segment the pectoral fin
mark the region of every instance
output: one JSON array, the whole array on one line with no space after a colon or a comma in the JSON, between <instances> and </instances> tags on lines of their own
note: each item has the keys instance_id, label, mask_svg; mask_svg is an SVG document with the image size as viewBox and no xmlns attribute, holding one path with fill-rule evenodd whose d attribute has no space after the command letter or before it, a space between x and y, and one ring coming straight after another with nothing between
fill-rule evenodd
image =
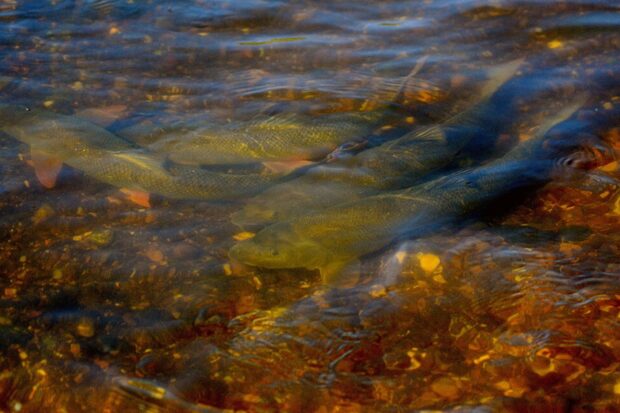
<instances>
[{"instance_id":1,"label":"pectoral fin","mask_svg":"<svg viewBox=\"0 0 620 413\"><path fill-rule=\"evenodd\" d=\"M31 149L31 157L32 165L35 169L35 173L40 183L47 188L53 188L55 185L63 163L60 159L54 157L46 153Z\"/></svg>"},{"instance_id":2,"label":"pectoral fin","mask_svg":"<svg viewBox=\"0 0 620 413\"><path fill-rule=\"evenodd\" d=\"M136 204L145 208L151 208L150 201L150 194L147 192L136 190L125 188L119 190L125 195L127 199Z\"/></svg>"},{"instance_id":3,"label":"pectoral fin","mask_svg":"<svg viewBox=\"0 0 620 413\"><path fill-rule=\"evenodd\" d=\"M290 161L267 161L263 162L264 167L271 172L275 174L287 174L299 168L307 166L312 164L312 161L304 160L294 160Z\"/></svg>"},{"instance_id":4,"label":"pectoral fin","mask_svg":"<svg viewBox=\"0 0 620 413\"><path fill-rule=\"evenodd\" d=\"M358 282L361 270L361 266L359 260L356 259L352 260L332 261L319 268L322 280L324 284L334 287L349 287L354 285Z\"/></svg>"},{"instance_id":5,"label":"pectoral fin","mask_svg":"<svg viewBox=\"0 0 620 413\"><path fill-rule=\"evenodd\" d=\"M122 160L130 163L144 170L149 173L157 174L161 176L167 176L168 173L164 167L162 162L158 159L143 153L135 152L122 152L117 153L113 153L112 156Z\"/></svg>"}]
</instances>

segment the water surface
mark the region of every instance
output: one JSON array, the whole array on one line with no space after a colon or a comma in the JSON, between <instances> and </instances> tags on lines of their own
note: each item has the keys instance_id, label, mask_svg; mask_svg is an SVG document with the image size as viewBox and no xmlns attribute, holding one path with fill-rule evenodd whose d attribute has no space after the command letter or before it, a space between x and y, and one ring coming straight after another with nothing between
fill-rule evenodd
<instances>
[{"instance_id":1,"label":"water surface","mask_svg":"<svg viewBox=\"0 0 620 413\"><path fill-rule=\"evenodd\" d=\"M23 1L0 3L0 101L89 120L131 143L154 151L168 135L181 140L196 130L228 128L272 116L302 115L319 122L326 115L379 111L388 115L334 154L313 161L326 162L360 153L424 125L440 125L448 116L470 109L490 69L522 58L521 66L500 91L508 104L493 109L499 125L477 137L420 183L494 161L518 144L534 137L539 127L570 102L587 96L571 122L555 132L559 140L577 139L592 158L580 169L555 174L549 184L488 205L483 211L420 236L399 238L363 257L354 282L326 287L316 270L241 267L228 258L228 249L260 228L239 228L229 218L250 203L254 194L199 200L152 195L150 209L135 205L116 187L65 165L52 189L41 186L31 166L30 147L6 133L0 137L0 409L14 412L79 411L311 411L614 411L620 403L619 264L620 201L616 193L619 173L615 157L620 145L620 10L614 1L303 1L134 1L109 0ZM208 172L266 175L269 171L260 164L203 166Z\"/></svg>"}]
</instances>

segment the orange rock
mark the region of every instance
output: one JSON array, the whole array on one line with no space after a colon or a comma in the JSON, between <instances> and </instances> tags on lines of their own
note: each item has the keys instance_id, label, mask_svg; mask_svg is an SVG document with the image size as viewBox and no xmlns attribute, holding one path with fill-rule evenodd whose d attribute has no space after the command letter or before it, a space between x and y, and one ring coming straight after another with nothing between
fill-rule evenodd
<instances>
[{"instance_id":1,"label":"orange rock","mask_svg":"<svg viewBox=\"0 0 620 413\"><path fill-rule=\"evenodd\" d=\"M441 377L433 382L431 385L431 390L435 393L442 397L450 399L457 399L460 393L459 383L455 380L449 377Z\"/></svg>"},{"instance_id":2,"label":"orange rock","mask_svg":"<svg viewBox=\"0 0 620 413\"><path fill-rule=\"evenodd\" d=\"M162 251L158 249L155 247L149 247L145 252L145 256L150 260L155 263L160 265L164 265L166 264L166 260L165 256Z\"/></svg>"}]
</instances>

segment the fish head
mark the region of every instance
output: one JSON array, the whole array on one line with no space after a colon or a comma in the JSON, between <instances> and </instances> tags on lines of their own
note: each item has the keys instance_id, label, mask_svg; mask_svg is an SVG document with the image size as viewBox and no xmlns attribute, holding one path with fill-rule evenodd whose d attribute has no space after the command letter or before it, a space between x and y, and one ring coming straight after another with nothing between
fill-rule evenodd
<instances>
[{"instance_id":1,"label":"fish head","mask_svg":"<svg viewBox=\"0 0 620 413\"><path fill-rule=\"evenodd\" d=\"M19 105L7 104L2 103L0 106L0 129L4 127L13 126L33 116L33 110L29 107L23 105Z\"/></svg>"},{"instance_id":2,"label":"fish head","mask_svg":"<svg viewBox=\"0 0 620 413\"><path fill-rule=\"evenodd\" d=\"M317 268L327 260L327 251L319 244L296 233L288 223L279 223L266 228L259 232L255 237L240 242L230 249L229 254L230 258L251 266L275 269L294 268L305 268L312 269Z\"/></svg>"},{"instance_id":3,"label":"fish head","mask_svg":"<svg viewBox=\"0 0 620 413\"><path fill-rule=\"evenodd\" d=\"M559 167L577 169L591 169L615 160L615 154L613 148L606 142L594 135L582 133L560 139L551 139L545 142L544 149L553 154Z\"/></svg>"}]
</instances>

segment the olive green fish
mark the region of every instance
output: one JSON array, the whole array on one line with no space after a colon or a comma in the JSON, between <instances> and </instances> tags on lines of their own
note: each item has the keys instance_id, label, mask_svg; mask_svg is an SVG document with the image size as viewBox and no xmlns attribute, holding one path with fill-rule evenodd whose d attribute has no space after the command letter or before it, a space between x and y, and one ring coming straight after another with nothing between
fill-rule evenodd
<instances>
[{"instance_id":1,"label":"olive green fish","mask_svg":"<svg viewBox=\"0 0 620 413\"><path fill-rule=\"evenodd\" d=\"M533 141L519 145L503 157L486 166L445 176L411 188L368 197L310 213L290 220L272 225L258 232L255 237L237 244L228 252L231 258L249 265L267 268L296 268L319 269L325 281L330 283L342 268L360 257L380 249L399 238L423 235L455 219L465 216L518 189L543 183L550 179L550 173L557 164L557 153L548 153L535 157L531 149L540 147L548 127L544 127ZM553 124L563 121L582 105L582 100L559 113Z\"/></svg>"},{"instance_id":2,"label":"olive green fish","mask_svg":"<svg viewBox=\"0 0 620 413\"><path fill-rule=\"evenodd\" d=\"M275 179L274 175L265 176L258 174L231 174L209 171L199 168L180 165L163 166L162 162L156 157L102 128L78 117L61 115L48 110L1 104L0 109L0 130L29 145L31 149L32 159L38 178L45 187L52 187L63 163L83 172L87 175L105 183L132 191L157 194L174 199L192 199L219 200L247 196L263 189Z\"/></svg>"},{"instance_id":3,"label":"olive green fish","mask_svg":"<svg viewBox=\"0 0 620 413\"><path fill-rule=\"evenodd\" d=\"M389 104L400 101L405 90L416 83L412 79L423 66L428 56L424 56L409 74L396 84L385 83L379 88L390 95L385 100L388 104L378 109L367 111L354 111L316 115L297 113L285 113L274 115L259 115L248 121L238 121L221 124L210 122L206 125L201 125L201 120L193 119L153 128L146 125L136 125L120 130L120 134L156 152L167 156L169 160L180 164L201 165L231 165L278 162L291 162L293 166L299 161L311 161L321 159L342 144L371 135L387 123L396 119L397 114ZM284 168L278 164L277 168Z\"/></svg>"},{"instance_id":4,"label":"olive green fish","mask_svg":"<svg viewBox=\"0 0 620 413\"><path fill-rule=\"evenodd\" d=\"M172 131L163 134L154 142L149 145L149 149L166 155L172 162L195 165L242 164L281 161L315 160L323 157L332 151L340 144L371 133L385 112L380 111L354 112L338 113L315 116L296 114L284 114L272 116L262 116L247 122L233 122L223 125L209 125L193 129Z\"/></svg>"},{"instance_id":5,"label":"olive green fish","mask_svg":"<svg viewBox=\"0 0 620 413\"><path fill-rule=\"evenodd\" d=\"M411 186L414 181L447 165L462 148L474 137L483 133L495 135L506 121L489 99L505 82L512 78L522 63L522 58L498 66L489 71L488 79L481 87L480 94L471 98L469 110L447 118L441 125L420 127L397 139L367 150L348 158L344 158L312 168L298 178L273 186L250 200L244 208L230 216L233 222L244 229L293 218L311 211L354 200L387 189L395 189Z\"/></svg>"}]
</instances>

